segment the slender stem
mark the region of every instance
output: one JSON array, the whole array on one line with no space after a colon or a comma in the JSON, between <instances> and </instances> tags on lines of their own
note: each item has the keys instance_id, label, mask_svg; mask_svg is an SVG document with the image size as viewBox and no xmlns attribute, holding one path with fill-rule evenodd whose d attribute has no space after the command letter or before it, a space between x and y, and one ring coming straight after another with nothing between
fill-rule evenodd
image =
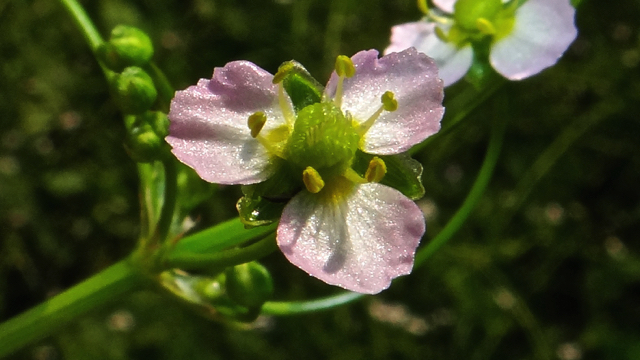
<instances>
[{"instance_id":1,"label":"slender stem","mask_svg":"<svg viewBox=\"0 0 640 360\"><path fill-rule=\"evenodd\" d=\"M497 216L494 226L494 230L497 234L506 228L518 210L525 202L537 184L551 169L566 151L587 132L604 120L609 119L609 115L619 112L624 105L624 101L617 99L608 99L608 101L603 101L575 120L561 132L557 138L546 148L524 174L518 183L514 191L517 197L514 204L507 209L501 216Z\"/></svg>"},{"instance_id":2,"label":"slender stem","mask_svg":"<svg viewBox=\"0 0 640 360\"><path fill-rule=\"evenodd\" d=\"M155 85L158 91L158 98L160 110L166 113L169 111L170 103L173 98L175 94L175 90L169 81L164 73L154 62L151 62L145 66L145 70L152 76Z\"/></svg>"},{"instance_id":3,"label":"slender stem","mask_svg":"<svg viewBox=\"0 0 640 360\"><path fill-rule=\"evenodd\" d=\"M449 101L444 103L447 111L443 120L443 125L441 130L436 134L428 138L421 143L413 147L409 151L410 155L421 151L432 142L454 130L458 126L464 122L462 121L479 106L488 99L507 82L501 78L497 78L489 82L485 89L479 91L474 87L470 86ZM453 112L449 111L452 109L456 111Z\"/></svg>"},{"instance_id":4,"label":"slender stem","mask_svg":"<svg viewBox=\"0 0 640 360\"><path fill-rule=\"evenodd\" d=\"M165 241L169 232L173 219L177 198L177 171L175 161L168 156L162 161L164 172L164 198L159 220L153 237L155 243Z\"/></svg>"},{"instance_id":5,"label":"slender stem","mask_svg":"<svg viewBox=\"0 0 640 360\"><path fill-rule=\"evenodd\" d=\"M500 115L493 127L489 144L486 156L477 178L462 205L446 225L426 247L418 251L415 260L415 267L420 266L442 246L460 229L475 207L483 195L495 168L502 144L506 128L506 113L503 119ZM507 112L503 110L501 114ZM500 101L498 106L502 105Z\"/></svg>"},{"instance_id":6,"label":"slender stem","mask_svg":"<svg viewBox=\"0 0 640 360\"><path fill-rule=\"evenodd\" d=\"M360 299L366 295L353 292L344 292L337 295L309 301L291 302L268 302L263 305L262 310L262 314L275 315L294 315L331 309L337 306L343 305L359 299Z\"/></svg>"},{"instance_id":7,"label":"slender stem","mask_svg":"<svg viewBox=\"0 0 640 360\"><path fill-rule=\"evenodd\" d=\"M140 275L135 267L127 260L123 260L75 286L39 305L5 322L0 325L0 358L10 354L22 347L32 342L51 334L66 323L89 310L104 304L144 284L146 279Z\"/></svg>"},{"instance_id":8,"label":"slender stem","mask_svg":"<svg viewBox=\"0 0 640 360\"><path fill-rule=\"evenodd\" d=\"M68 11L79 27L92 50L95 53L99 46L103 43L103 39L82 7L76 0L60 0L62 4Z\"/></svg>"},{"instance_id":9,"label":"slender stem","mask_svg":"<svg viewBox=\"0 0 640 360\"><path fill-rule=\"evenodd\" d=\"M223 268L245 263L265 256L277 249L274 232L263 239L251 245L241 248L237 248L215 253L200 253L169 255L164 264L166 268L180 268L186 270L193 270L207 268L218 267Z\"/></svg>"}]
</instances>

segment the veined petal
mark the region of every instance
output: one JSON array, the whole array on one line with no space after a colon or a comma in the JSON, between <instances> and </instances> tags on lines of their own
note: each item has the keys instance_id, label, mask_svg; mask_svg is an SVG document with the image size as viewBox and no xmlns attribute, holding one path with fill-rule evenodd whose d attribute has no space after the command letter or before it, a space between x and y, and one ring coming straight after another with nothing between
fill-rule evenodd
<instances>
[{"instance_id":1,"label":"veined petal","mask_svg":"<svg viewBox=\"0 0 640 360\"><path fill-rule=\"evenodd\" d=\"M383 111L365 135L361 149L368 153L385 155L403 152L438 131L444 110L442 106L443 94L443 85L437 74L437 68L433 60L412 48L397 53L391 53L379 59L377 50L362 51L351 57L356 69L355 76L344 79L343 87L342 108L343 112L351 114L354 120L361 123L370 118L381 106L381 96L387 91L392 91L398 104L397 111ZM331 98L335 96L338 78L334 71L324 92Z\"/></svg>"},{"instance_id":2,"label":"veined petal","mask_svg":"<svg viewBox=\"0 0 640 360\"><path fill-rule=\"evenodd\" d=\"M236 61L215 69L212 80L201 79L197 84L177 93L171 104L171 108L168 116L171 121L169 135L165 139L172 147L173 154L182 162L193 168L206 181L224 184L250 184L265 180L271 174L269 153L256 139L252 138L246 121L251 114L260 111L266 114L268 119L262 131L267 131L285 123L282 113L278 104L277 86L272 83L273 76L253 63L245 61Z\"/></svg>"},{"instance_id":3,"label":"veined petal","mask_svg":"<svg viewBox=\"0 0 640 360\"><path fill-rule=\"evenodd\" d=\"M345 194L340 194L338 201L329 199L326 193L313 194L304 191L295 196L284 209L277 232L277 244L289 261L303 270L327 283L358 292L374 294L387 288L393 278L410 273L413 265L415 251L425 230L425 223L423 215L415 203L394 189L377 183L358 184Z\"/></svg>"},{"instance_id":4,"label":"veined petal","mask_svg":"<svg viewBox=\"0 0 640 360\"><path fill-rule=\"evenodd\" d=\"M470 44L460 48L453 44L444 42L436 36L435 31L436 24L421 21L417 22L403 24L392 27L391 45L385 50L385 54L391 52L403 50L411 46L433 58L439 70L439 76L444 82L445 87L449 86L461 79L467 72L471 66L473 58L473 52ZM443 30L448 30L443 27Z\"/></svg>"},{"instance_id":5,"label":"veined petal","mask_svg":"<svg viewBox=\"0 0 640 360\"><path fill-rule=\"evenodd\" d=\"M554 65L577 36L577 30L574 24L575 9L571 5L569 0L529 0L517 9L515 16L515 21L512 33L494 43L490 55L490 61L495 70L507 78L513 80L519 80L534 75L548 67Z\"/></svg>"}]
</instances>

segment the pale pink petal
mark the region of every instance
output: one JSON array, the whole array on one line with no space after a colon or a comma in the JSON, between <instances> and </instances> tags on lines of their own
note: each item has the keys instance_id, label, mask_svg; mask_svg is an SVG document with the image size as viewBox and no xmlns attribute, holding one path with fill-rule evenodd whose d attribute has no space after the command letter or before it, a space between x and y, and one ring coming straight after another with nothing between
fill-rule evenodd
<instances>
[{"instance_id":1,"label":"pale pink petal","mask_svg":"<svg viewBox=\"0 0 640 360\"><path fill-rule=\"evenodd\" d=\"M548 67L554 65L577 36L577 30L574 24L575 9L571 5L569 0L529 0L518 8L515 17L515 23L512 33L493 44L490 55L490 62L497 72L512 80L519 80L534 75Z\"/></svg>"},{"instance_id":2,"label":"pale pink petal","mask_svg":"<svg viewBox=\"0 0 640 360\"><path fill-rule=\"evenodd\" d=\"M206 181L224 184L250 184L265 180L271 173L269 157L264 147L255 139L251 137L247 122L249 116L260 110L268 116L263 132L284 123L284 118L278 105L277 88L272 82L272 75L252 63L245 61L236 61L215 69L212 80L201 79L197 84L177 93L171 104L171 108L168 116L171 121L169 135L165 140L173 147L172 152L180 161L193 168Z\"/></svg>"},{"instance_id":3,"label":"pale pink petal","mask_svg":"<svg viewBox=\"0 0 640 360\"><path fill-rule=\"evenodd\" d=\"M454 12L454 6L457 0L433 0L433 3L441 10L450 14Z\"/></svg>"},{"instance_id":4,"label":"pale pink petal","mask_svg":"<svg viewBox=\"0 0 640 360\"><path fill-rule=\"evenodd\" d=\"M403 152L438 131L444 110L442 106L443 94L442 81L438 78L436 65L430 58L412 48L397 53L391 53L379 59L377 50L362 51L351 57L357 71L354 76L344 80L344 95L342 99L342 110L352 115L355 121L363 123L381 107L381 96L387 91L393 92L398 103L398 109L393 112L384 111L365 135L361 150L374 154L394 154ZM338 79L334 71L325 91L332 99L335 95Z\"/></svg>"},{"instance_id":5,"label":"pale pink petal","mask_svg":"<svg viewBox=\"0 0 640 360\"><path fill-rule=\"evenodd\" d=\"M467 45L460 48L452 44L441 41L435 34L435 30L436 24L423 21L403 24L392 27L391 44L385 50L385 54L392 52L398 52L412 46L416 48L418 51L426 54L434 60L439 70L439 76L444 82L444 87L449 86L461 79L466 74L470 67L473 59L473 52L471 46ZM446 33L446 28L442 28Z\"/></svg>"},{"instance_id":6,"label":"pale pink petal","mask_svg":"<svg viewBox=\"0 0 640 360\"><path fill-rule=\"evenodd\" d=\"M413 265L415 251L425 230L425 223L423 215L415 203L394 189L377 183L354 185L352 192L339 201L328 201L323 193L314 194L304 191L295 196L284 209L277 232L277 244L289 261L308 273L331 285L336 285L352 291L372 294L377 293L387 288L393 278L410 273Z\"/></svg>"},{"instance_id":7,"label":"pale pink petal","mask_svg":"<svg viewBox=\"0 0 640 360\"><path fill-rule=\"evenodd\" d=\"M455 3L459 0L433 0L433 3L441 10L448 13L452 14L454 11L454 7ZM512 0L502 0L502 3L506 3Z\"/></svg>"}]
</instances>

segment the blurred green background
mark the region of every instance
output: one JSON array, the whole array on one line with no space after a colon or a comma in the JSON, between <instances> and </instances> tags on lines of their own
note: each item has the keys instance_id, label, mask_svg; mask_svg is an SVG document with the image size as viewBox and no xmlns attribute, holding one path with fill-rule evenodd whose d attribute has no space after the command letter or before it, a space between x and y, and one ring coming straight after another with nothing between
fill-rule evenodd
<instances>
[{"instance_id":1,"label":"blurred green background","mask_svg":"<svg viewBox=\"0 0 640 360\"><path fill-rule=\"evenodd\" d=\"M427 217L428 228L424 243L436 235L463 201L482 162L494 118L507 116L509 123L502 155L485 196L460 232L426 264L378 296L326 312L290 317L261 317L255 324L237 325L211 322L163 294L143 289L113 301L65 326L61 331L10 356L14 359L557 359L640 359L640 260L638 253L640 178L640 39L639 34L640 2L628 0L613 2L584 0L577 13L578 38L556 66L528 80L508 84L471 113L460 127L436 138L416 157L424 163L425 198L418 202ZM124 128L101 71L75 25L57 1L0 0L0 320L9 319L129 255L139 231L138 185L135 165L123 148ZM328 77L336 55L387 47L391 25L419 19L414 0L280 0L268 1L198 0L100 0L83 2L104 37L116 24L136 25L149 33L156 47L155 60L178 90L211 76L213 68L238 59L250 60L273 73L282 61L297 59L322 81ZM274 273L277 300L300 300L335 293L336 289L312 279L275 253L262 262ZM226 186L192 213L200 229L234 216L239 188ZM447 89L445 104L470 85L462 83ZM448 108L453 113L466 109Z\"/></svg>"}]
</instances>

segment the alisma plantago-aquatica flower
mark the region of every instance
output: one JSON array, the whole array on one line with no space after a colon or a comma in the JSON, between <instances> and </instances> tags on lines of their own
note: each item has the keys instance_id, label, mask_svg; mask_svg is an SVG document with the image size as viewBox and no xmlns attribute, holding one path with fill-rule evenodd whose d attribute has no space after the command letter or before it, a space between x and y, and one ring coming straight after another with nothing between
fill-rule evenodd
<instances>
[{"instance_id":1,"label":"alisma plantago-aquatica flower","mask_svg":"<svg viewBox=\"0 0 640 360\"><path fill-rule=\"evenodd\" d=\"M331 284L362 293L376 293L388 287L393 278L409 273L412 268L415 251L425 231L424 215L412 200L422 196L424 190L419 183L421 165L405 156L399 155L438 131L443 113L443 85L433 60L412 48L379 58L376 50L362 51L351 57L339 56L333 73L324 89L299 63L289 62L282 65L275 76L248 61L236 61L215 69L212 80L201 79L198 84L177 92L170 109L170 133L166 139L178 159L194 169L204 180L215 183L244 185L245 197L237 204L241 216L247 225L258 225L279 219L276 238L279 247L289 261L311 275ZM259 217L261 212L277 214L266 220ZM409 186L402 185L405 179L418 183Z\"/></svg>"}]
</instances>

